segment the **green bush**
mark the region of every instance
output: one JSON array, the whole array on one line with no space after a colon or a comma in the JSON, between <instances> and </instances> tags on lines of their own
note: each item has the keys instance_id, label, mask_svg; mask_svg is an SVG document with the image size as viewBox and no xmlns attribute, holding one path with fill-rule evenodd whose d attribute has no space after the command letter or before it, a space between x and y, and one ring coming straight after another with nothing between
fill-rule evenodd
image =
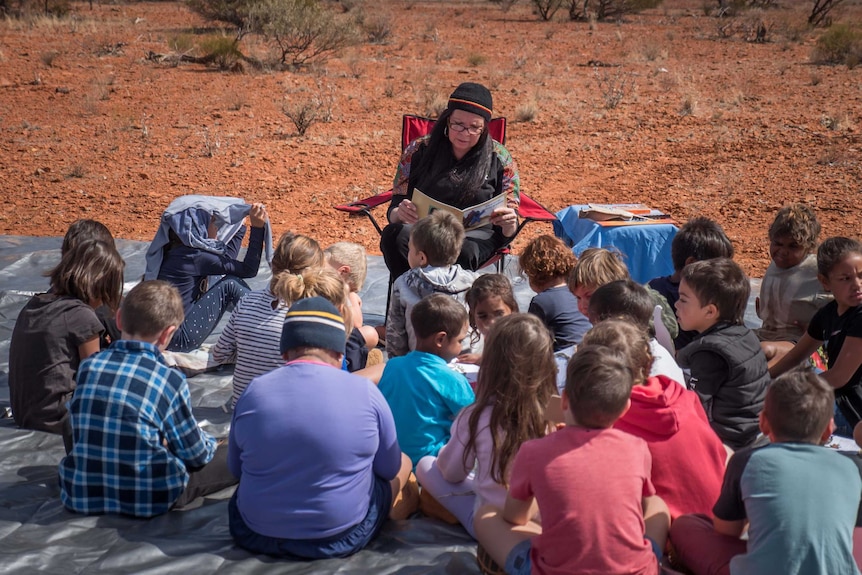
<instances>
[{"instance_id":1,"label":"green bush","mask_svg":"<svg viewBox=\"0 0 862 575\"><path fill-rule=\"evenodd\" d=\"M846 24L836 24L823 33L817 40L812 56L813 62L829 64L846 64L850 67L856 66L862 57L862 30L850 26Z\"/></svg>"},{"instance_id":2,"label":"green bush","mask_svg":"<svg viewBox=\"0 0 862 575\"><path fill-rule=\"evenodd\" d=\"M259 0L250 6L248 13L248 30L255 33L260 33L275 43L281 53L280 60L282 64L293 66L301 66L315 60L320 61L330 54L358 42L359 36L356 26L348 18L338 17L315 0Z\"/></svg>"},{"instance_id":3,"label":"green bush","mask_svg":"<svg viewBox=\"0 0 862 575\"><path fill-rule=\"evenodd\" d=\"M216 36L206 36L199 42L199 47L205 58L209 58L220 70L229 70L234 69L238 62L244 58L238 47L238 39L220 35Z\"/></svg>"},{"instance_id":4,"label":"green bush","mask_svg":"<svg viewBox=\"0 0 862 575\"><path fill-rule=\"evenodd\" d=\"M260 34L275 44L280 54L280 63L292 66L301 66L313 60L320 60L329 54L358 41L359 35L356 25L344 16L338 16L318 0L187 0L189 7L207 18L231 24L236 27L238 40L247 34Z\"/></svg>"}]
</instances>

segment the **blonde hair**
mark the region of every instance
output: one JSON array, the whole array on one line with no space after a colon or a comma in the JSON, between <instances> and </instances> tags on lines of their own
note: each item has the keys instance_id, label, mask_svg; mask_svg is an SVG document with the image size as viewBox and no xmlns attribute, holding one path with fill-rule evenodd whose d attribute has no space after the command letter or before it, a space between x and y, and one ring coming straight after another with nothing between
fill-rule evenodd
<instances>
[{"instance_id":1,"label":"blonde hair","mask_svg":"<svg viewBox=\"0 0 862 575\"><path fill-rule=\"evenodd\" d=\"M582 287L596 289L613 281L630 279L629 271L622 259L622 255L618 252L602 248L590 248L582 252L573 270L569 275L567 283L570 292Z\"/></svg>"},{"instance_id":2,"label":"blonde hair","mask_svg":"<svg viewBox=\"0 0 862 575\"><path fill-rule=\"evenodd\" d=\"M323 297L332 303L340 312L348 328L347 333L351 331L349 327L353 325L348 300L349 288L337 272L329 268L310 268L299 274L283 272L274 277L271 287L273 294L288 305L305 298L318 296Z\"/></svg>"},{"instance_id":3,"label":"blonde hair","mask_svg":"<svg viewBox=\"0 0 862 575\"><path fill-rule=\"evenodd\" d=\"M342 241L334 244L325 249L325 253L328 261L332 267L337 268L343 266L348 266L350 270L345 279L347 284L352 292L359 292L362 288L367 275L367 261L365 248L357 243Z\"/></svg>"},{"instance_id":4,"label":"blonde hair","mask_svg":"<svg viewBox=\"0 0 862 575\"><path fill-rule=\"evenodd\" d=\"M324 254L317 241L307 236L296 234L290 231L282 234L274 251L272 265L274 275L284 271L299 273L308 268L319 267L323 265L325 261Z\"/></svg>"}]
</instances>

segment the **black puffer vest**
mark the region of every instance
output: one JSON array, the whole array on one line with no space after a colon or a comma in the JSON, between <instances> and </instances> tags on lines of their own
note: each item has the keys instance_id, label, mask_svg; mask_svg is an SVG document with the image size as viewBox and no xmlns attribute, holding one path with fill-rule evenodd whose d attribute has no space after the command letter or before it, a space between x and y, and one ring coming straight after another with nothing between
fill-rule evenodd
<instances>
[{"instance_id":1,"label":"black puffer vest","mask_svg":"<svg viewBox=\"0 0 862 575\"><path fill-rule=\"evenodd\" d=\"M763 408L767 388L771 380L768 371L767 362L757 337L749 328L721 322L705 332L678 352L677 361L682 368L692 368L692 379L698 378L697 366L692 367L690 361L692 355L701 351L707 351L718 355L723 358L729 369L729 376L726 382L720 386L705 406L712 426L724 443L735 449L750 445L758 435L759 427L758 417Z\"/></svg>"}]
</instances>

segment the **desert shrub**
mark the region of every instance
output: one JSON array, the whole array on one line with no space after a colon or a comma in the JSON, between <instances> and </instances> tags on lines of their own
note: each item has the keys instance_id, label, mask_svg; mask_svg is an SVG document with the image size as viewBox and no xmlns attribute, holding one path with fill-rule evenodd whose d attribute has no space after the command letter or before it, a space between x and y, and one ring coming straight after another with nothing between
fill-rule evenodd
<instances>
[{"instance_id":1,"label":"desert shrub","mask_svg":"<svg viewBox=\"0 0 862 575\"><path fill-rule=\"evenodd\" d=\"M479 53L470 53L467 58L467 63L472 67L477 67L483 65L488 60L485 56Z\"/></svg>"},{"instance_id":2,"label":"desert shrub","mask_svg":"<svg viewBox=\"0 0 862 575\"><path fill-rule=\"evenodd\" d=\"M718 17L733 16L739 15L744 12L751 9L768 9L777 7L777 0L717 0L718 10L716 14Z\"/></svg>"},{"instance_id":3,"label":"desert shrub","mask_svg":"<svg viewBox=\"0 0 862 575\"><path fill-rule=\"evenodd\" d=\"M421 97L421 108L425 117L436 118L448 107L448 98L443 95L426 88Z\"/></svg>"},{"instance_id":4,"label":"desert shrub","mask_svg":"<svg viewBox=\"0 0 862 575\"><path fill-rule=\"evenodd\" d=\"M846 24L836 24L823 33L817 40L812 56L812 61L827 64L847 64L852 68L862 57L862 30L850 26Z\"/></svg>"},{"instance_id":5,"label":"desert shrub","mask_svg":"<svg viewBox=\"0 0 862 575\"><path fill-rule=\"evenodd\" d=\"M651 62L661 58L663 51L663 46L658 42L653 39L648 38L643 40L640 50L645 59Z\"/></svg>"},{"instance_id":6,"label":"desert shrub","mask_svg":"<svg viewBox=\"0 0 862 575\"><path fill-rule=\"evenodd\" d=\"M844 0L814 0L811 13L808 18L808 24L814 27L825 26L831 25L831 19L829 15L833 8L842 3Z\"/></svg>"},{"instance_id":7,"label":"desert shrub","mask_svg":"<svg viewBox=\"0 0 862 575\"><path fill-rule=\"evenodd\" d=\"M191 53L196 48L196 37L190 34L180 34L173 36L169 39L168 44L171 50L176 53L181 54Z\"/></svg>"},{"instance_id":8,"label":"desert shrub","mask_svg":"<svg viewBox=\"0 0 862 575\"><path fill-rule=\"evenodd\" d=\"M215 66L222 70L229 70L234 68L243 57L238 47L238 39L222 35L211 35L203 38L199 43L199 47L204 56L203 57L211 60Z\"/></svg>"},{"instance_id":9,"label":"desert shrub","mask_svg":"<svg viewBox=\"0 0 862 575\"><path fill-rule=\"evenodd\" d=\"M563 0L532 0L537 13L543 21L547 21L553 18L553 17L560 8L562 6Z\"/></svg>"},{"instance_id":10,"label":"desert shrub","mask_svg":"<svg viewBox=\"0 0 862 575\"><path fill-rule=\"evenodd\" d=\"M293 122L299 136L304 136L308 129L316 122L320 119L321 109L322 105L318 98L301 92L297 92L286 96L282 108L283 113Z\"/></svg>"},{"instance_id":11,"label":"desert shrub","mask_svg":"<svg viewBox=\"0 0 862 575\"><path fill-rule=\"evenodd\" d=\"M598 68L594 68L594 75L597 86L601 95L603 104L605 109L615 109L622 101L634 88L634 82L631 76L622 72L618 72L611 74L604 72L600 74Z\"/></svg>"},{"instance_id":12,"label":"desert shrub","mask_svg":"<svg viewBox=\"0 0 862 575\"><path fill-rule=\"evenodd\" d=\"M358 36L355 25L348 19L339 17L315 0L259 0L249 7L247 29L262 34L275 43L280 52L280 63L296 67L315 61L320 61L330 54L357 42Z\"/></svg>"},{"instance_id":13,"label":"desert shrub","mask_svg":"<svg viewBox=\"0 0 862 575\"><path fill-rule=\"evenodd\" d=\"M47 67L53 67L53 64L59 54L55 51L49 51L40 54L40 59L43 64Z\"/></svg>"},{"instance_id":14,"label":"desert shrub","mask_svg":"<svg viewBox=\"0 0 862 575\"><path fill-rule=\"evenodd\" d=\"M569 0L569 17L574 20L590 20L591 16L597 20L605 20L619 18L627 14L636 13L656 7L661 4L662 0Z\"/></svg>"},{"instance_id":15,"label":"desert shrub","mask_svg":"<svg viewBox=\"0 0 862 575\"><path fill-rule=\"evenodd\" d=\"M535 120L538 114L538 104L533 100L521 104L516 107L514 120L517 122L531 122Z\"/></svg>"},{"instance_id":16,"label":"desert shrub","mask_svg":"<svg viewBox=\"0 0 862 575\"><path fill-rule=\"evenodd\" d=\"M392 19L391 15L382 13L376 13L364 18L361 24L363 30L368 41L373 44L385 44L391 36L392 30Z\"/></svg>"}]
</instances>

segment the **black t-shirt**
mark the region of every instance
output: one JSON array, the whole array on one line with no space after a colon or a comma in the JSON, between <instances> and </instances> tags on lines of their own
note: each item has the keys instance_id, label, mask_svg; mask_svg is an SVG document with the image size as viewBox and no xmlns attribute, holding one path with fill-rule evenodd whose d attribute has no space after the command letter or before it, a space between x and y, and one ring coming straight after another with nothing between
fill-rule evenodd
<instances>
[{"instance_id":1,"label":"black t-shirt","mask_svg":"<svg viewBox=\"0 0 862 575\"><path fill-rule=\"evenodd\" d=\"M17 317L10 344L9 378L10 396L14 419L20 427L46 431L59 434L67 414L65 403L70 399L75 387L75 376L80 363L79 346L102 333L103 327L95 312L90 306L75 298L50 294L38 294L30 299Z\"/></svg>"},{"instance_id":2,"label":"black t-shirt","mask_svg":"<svg viewBox=\"0 0 862 575\"><path fill-rule=\"evenodd\" d=\"M838 316L838 302L832 301L816 312L808 326L807 332L810 337L823 343L826 351L828 368L834 367L847 337L862 338L862 306L851 308ZM847 383L836 390L836 398L839 406L851 425L855 426L862 418L862 362L859 367Z\"/></svg>"}]
</instances>

